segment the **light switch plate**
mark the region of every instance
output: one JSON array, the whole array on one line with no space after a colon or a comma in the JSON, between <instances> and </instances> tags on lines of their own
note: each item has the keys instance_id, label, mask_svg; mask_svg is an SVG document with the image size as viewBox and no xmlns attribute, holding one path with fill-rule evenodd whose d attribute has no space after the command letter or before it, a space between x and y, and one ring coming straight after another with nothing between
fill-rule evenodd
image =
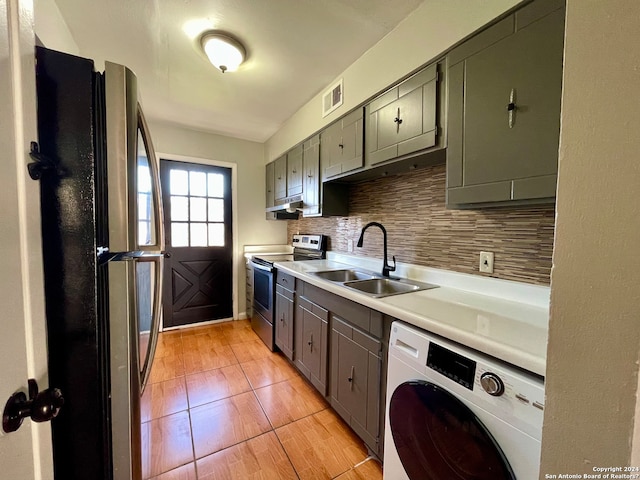
<instances>
[{"instance_id":1,"label":"light switch plate","mask_svg":"<svg viewBox=\"0 0 640 480\"><path fill-rule=\"evenodd\" d=\"M494 269L493 270L494 262L494 252L480 252L479 271L485 273L493 273Z\"/></svg>"}]
</instances>

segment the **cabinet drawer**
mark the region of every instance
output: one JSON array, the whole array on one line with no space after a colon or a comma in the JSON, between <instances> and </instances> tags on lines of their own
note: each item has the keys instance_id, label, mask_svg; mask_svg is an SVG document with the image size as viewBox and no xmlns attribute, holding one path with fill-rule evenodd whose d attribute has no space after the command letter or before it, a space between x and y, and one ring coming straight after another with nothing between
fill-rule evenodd
<instances>
[{"instance_id":1,"label":"cabinet drawer","mask_svg":"<svg viewBox=\"0 0 640 480\"><path fill-rule=\"evenodd\" d=\"M294 292L286 288L279 284L277 285L276 286L276 294L282 295L284 297L290 300L294 300Z\"/></svg>"},{"instance_id":2,"label":"cabinet drawer","mask_svg":"<svg viewBox=\"0 0 640 480\"><path fill-rule=\"evenodd\" d=\"M291 291L295 291L295 277L280 271L277 271L276 278L276 283Z\"/></svg>"}]
</instances>

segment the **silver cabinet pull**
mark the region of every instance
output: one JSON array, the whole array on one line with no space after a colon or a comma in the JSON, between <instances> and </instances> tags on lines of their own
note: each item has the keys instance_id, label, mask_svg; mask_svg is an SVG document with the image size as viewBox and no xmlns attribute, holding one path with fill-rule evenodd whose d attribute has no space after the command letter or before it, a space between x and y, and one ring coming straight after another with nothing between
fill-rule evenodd
<instances>
[{"instance_id":1,"label":"silver cabinet pull","mask_svg":"<svg viewBox=\"0 0 640 480\"><path fill-rule=\"evenodd\" d=\"M517 107L515 100L515 89L512 88L510 92L509 103L507 106L508 116L508 124L510 129L514 127L515 123L515 118Z\"/></svg>"}]
</instances>

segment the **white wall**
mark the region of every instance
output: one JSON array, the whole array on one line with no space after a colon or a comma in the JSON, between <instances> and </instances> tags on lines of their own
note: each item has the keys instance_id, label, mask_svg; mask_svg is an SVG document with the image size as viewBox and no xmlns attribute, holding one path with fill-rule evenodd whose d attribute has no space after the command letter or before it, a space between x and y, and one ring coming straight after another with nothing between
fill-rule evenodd
<instances>
[{"instance_id":1,"label":"white wall","mask_svg":"<svg viewBox=\"0 0 640 480\"><path fill-rule=\"evenodd\" d=\"M195 157L237 164L237 203L234 207L238 213L237 237L235 244L235 252L240 260L236 265L239 313L245 312L245 275L242 251L244 245L263 244L288 244L285 221L266 221L265 216L264 144L191 130L150 119L149 126L155 149L163 153Z\"/></svg>"},{"instance_id":2,"label":"white wall","mask_svg":"<svg viewBox=\"0 0 640 480\"><path fill-rule=\"evenodd\" d=\"M56 50L75 55L79 55L79 48L74 39L57 5L54 0L34 0L35 20L35 28L36 34L44 46L50 49Z\"/></svg>"},{"instance_id":3,"label":"white wall","mask_svg":"<svg viewBox=\"0 0 640 480\"><path fill-rule=\"evenodd\" d=\"M322 119L322 91L291 117L266 143L266 162L273 160L287 150L398 80L434 59L454 44L517 4L522 0L500 0L484 1L454 0L425 0L423 4L386 36L336 78L344 78L344 104L326 117Z\"/></svg>"},{"instance_id":4,"label":"white wall","mask_svg":"<svg viewBox=\"0 0 640 480\"><path fill-rule=\"evenodd\" d=\"M542 474L593 473L593 466L622 467L639 464L631 460L640 344L640 255L638 251L640 228L638 197L640 190L640 100L638 89L640 82L640 3L636 0L568 0L557 206L556 233L551 280L551 300L546 389L547 393L542 449Z\"/></svg>"}]
</instances>

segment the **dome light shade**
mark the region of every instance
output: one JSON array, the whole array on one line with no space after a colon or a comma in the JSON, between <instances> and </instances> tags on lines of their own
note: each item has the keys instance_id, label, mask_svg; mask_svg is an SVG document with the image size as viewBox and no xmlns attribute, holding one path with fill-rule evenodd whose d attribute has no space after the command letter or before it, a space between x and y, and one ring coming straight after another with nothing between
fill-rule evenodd
<instances>
[{"instance_id":1,"label":"dome light shade","mask_svg":"<svg viewBox=\"0 0 640 480\"><path fill-rule=\"evenodd\" d=\"M242 44L238 41L227 34L223 34L218 32L205 32L201 38L201 44L204 51L212 64L223 72L237 70L240 64L245 60L246 52Z\"/></svg>"}]
</instances>

